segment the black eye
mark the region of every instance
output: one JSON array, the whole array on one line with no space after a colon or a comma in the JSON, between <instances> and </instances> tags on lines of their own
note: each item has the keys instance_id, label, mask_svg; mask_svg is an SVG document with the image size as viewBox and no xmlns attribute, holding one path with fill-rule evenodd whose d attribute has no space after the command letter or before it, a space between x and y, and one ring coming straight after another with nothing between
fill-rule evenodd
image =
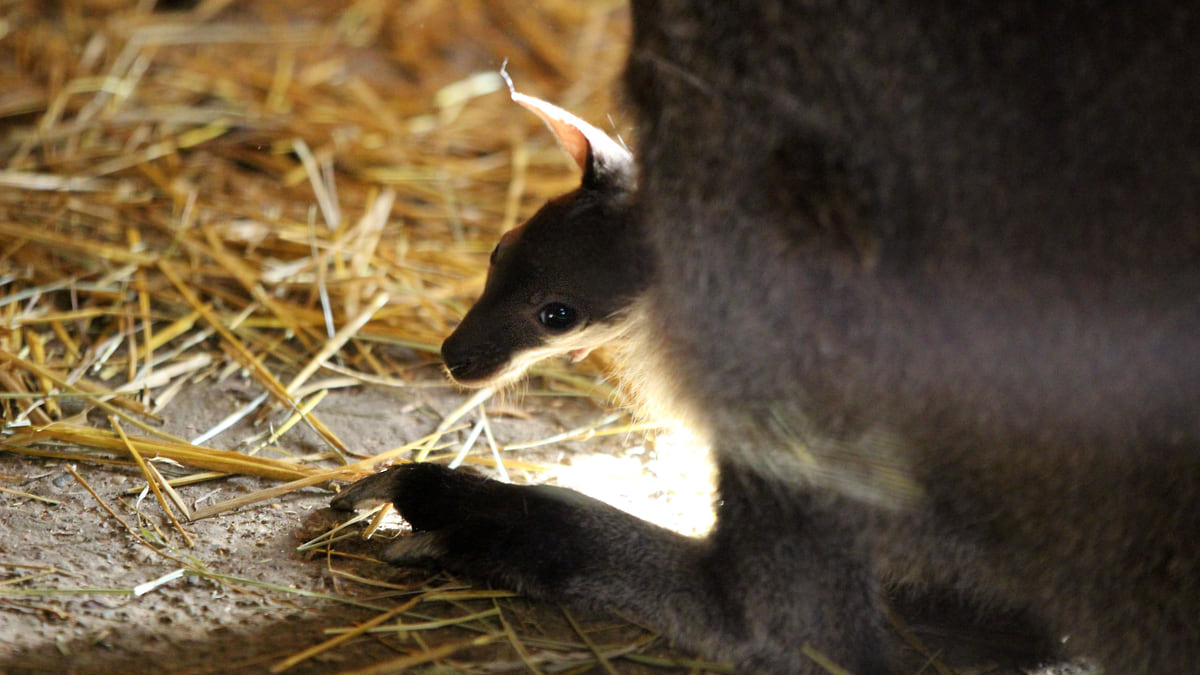
<instances>
[{"instance_id":1,"label":"black eye","mask_svg":"<svg viewBox=\"0 0 1200 675\"><path fill-rule=\"evenodd\" d=\"M494 247L490 255L489 264L494 266L497 259L500 246L498 245Z\"/></svg>"},{"instance_id":2,"label":"black eye","mask_svg":"<svg viewBox=\"0 0 1200 675\"><path fill-rule=\"evenodd\" d=\"M539 309L538 319L547 329L557 332L565 331L573 327L578 320L578 315L575 309L562 303L550 303Z\"/></svg>"}]
</instances>

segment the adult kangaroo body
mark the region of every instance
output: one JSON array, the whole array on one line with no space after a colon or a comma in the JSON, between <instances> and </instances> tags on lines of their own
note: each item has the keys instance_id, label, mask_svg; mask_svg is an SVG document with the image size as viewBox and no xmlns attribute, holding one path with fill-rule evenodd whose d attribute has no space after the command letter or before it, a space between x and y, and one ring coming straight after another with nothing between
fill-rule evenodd
<instances>
[{"instance_id":1,"label":"adult kangaroo body","mask_svg":"<svg viewBox=\"0 0 1200 675\"><path fill-rule=\"evenodd\" d=\"M389 554L397 562L430 561L542 597L631 614L688 647L760 672L822 672L814 656L859 673L904 671L904 649L884 619L883 597L959 596L982 609L1027 616L1046 638L1117 673L1188 671L1200 659L1200 254L1200 19L1192 7L1157 1L1103 9L1084 2L661 2L634 2L634 35L626 81L638 115L637 186L620 210L622 243L639 232L648 256L627 335L627 359L645 395L683 419L711 445L719 470L718 524L707 540L684 539L564 489L507 486L428 465L401 466L362 482L339 500L389 497L420 533ZM469 360L464 337L452 345L462 373L510 372L488 360Z\"/></svg>"},{"instance_id":2,"label":"adult kangaroo body","mask_svg":"<svg viewBox=\"0 0 1200 675\"><path fill-rule=\"evenodd\" d=\"M794 579L795 632L861 665L870 614L855 582L907 559L985 596L1034 607L1079 648L1118 672L1168 672L1200 661L1200 632L1189 627L1199 606L1200 519L1200 59L1197 10L1159 2L1111 8L1085 3L768 3L637 2L628 82L641 122L638 145L641 217L659 269L648 315L667 346L661 358L678 379L669 390L710 435L722 465L722 495L736 495L753 515L774 497L798 508L777 550ZM724 518L728 538L769 538L768 531ZM769 585L747 608L783 604ZM822 567L831 550L850 559Z\"/></svg>"}]
</instances>

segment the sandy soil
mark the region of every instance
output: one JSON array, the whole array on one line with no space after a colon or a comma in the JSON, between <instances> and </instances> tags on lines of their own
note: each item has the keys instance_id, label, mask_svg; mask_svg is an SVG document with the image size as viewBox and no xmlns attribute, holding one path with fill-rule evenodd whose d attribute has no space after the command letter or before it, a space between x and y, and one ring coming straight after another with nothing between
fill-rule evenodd
<instances>
[{"instance_id":1,"label":"sandy soil","mask_svg":"<svg viewBox=\"0 0 1200 675\"><path fill-rule=\"evenodd\" d=\"M158 552L141 543L74 478L62 462L0 453L0 486L54 500L50 503L0 491L0 671L9 673L62 672L91 673L145 671L180 673L258 672L328 638L327 630L350 626L378 615L414 589L465 587L456 580L427 572L395 569L367 559L378 545L355 537L337 545L335 555L299 553L296 547L345 517L328 509L329 490L314 488L187 525L196 545L186 548L150 495L142 501L127 493L145 485L135 466L77 465L77 472L124 523L155 539L148 527L158 527L169 543ZM559 609L516 600L426 602L402 620L416 624L423 615L454 617L499 610L500 614L468 623L466 627L361 638L299 665L288 672L334 672L383 661L502 629L501 618L531 643L522 646L547 670L596 662ZM322 419L353 448L373 454L428 433L463 397L447 386L406 389L363 387L335 392L321 406ZM222 383L193 387L170 405L167 431L193 437L246 402L251 389L234 378ZM494 417L493 427L500 438L529 441L592 422L605 412L587 400L529 398L523 406L536 412L530 419ZM525 670L517 650L505 644L460 652L437 662L454 671L491 665L499 670ZM179 488L186 501L196 508L269 486L269 482L248 478L231 478ZM558 444L541 459L564 459L601 450L618 455L642 451L637 435ZM625 644L634 639L653 642L652 636L605 617L583 617L591 639L600 644ZM315 434L303 428L291 432L282 445L300 454L321 450ZM162 554L184 559L192 571L136 597L132 589L186 567ZM219 436L212 445L231 448L257 430L244 425ZM612 662L621 670L642 668L619 657ZM386 588L359 581L355 576L404 588ZM543 636L565 644L539 647Z\"/></svg>"}]
</instances>

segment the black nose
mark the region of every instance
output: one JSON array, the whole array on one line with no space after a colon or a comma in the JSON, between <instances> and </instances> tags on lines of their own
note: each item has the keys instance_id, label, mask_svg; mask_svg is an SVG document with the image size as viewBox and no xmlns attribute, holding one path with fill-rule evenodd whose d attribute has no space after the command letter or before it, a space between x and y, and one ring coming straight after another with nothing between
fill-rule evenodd
<instances>
[{"instance_id":1,"label":"black nose","mask_svg":"<svg viewBox=\"0 0 1200 675\"><path fill-rule=\"evenodd\" d=\"M444 340L441 349L441 356L443 363L452 378L461 383L475 379L479 374L481 361L486 361L478 345L473 345L456 330Z\"/></svg>"},{"instance_id":2,"label":"black nose","mask_svg":"<svg viewBox=\"0 0 1200 675\"><path fill-rule=\"evenodd\" d=\"M453 333L443 341L440 352L441 357L443 362L452 374L457 369L461 369L465 361L468 360L461 347L461 339L456 339L457 333Z\"/></svg>"}]
</instances>

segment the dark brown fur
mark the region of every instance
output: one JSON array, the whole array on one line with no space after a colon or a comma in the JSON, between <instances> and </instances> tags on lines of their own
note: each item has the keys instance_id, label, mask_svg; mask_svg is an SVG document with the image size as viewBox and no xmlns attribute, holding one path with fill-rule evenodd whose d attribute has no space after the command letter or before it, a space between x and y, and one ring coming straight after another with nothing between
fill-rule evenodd
<instances>
[{"instance_id":1,"label":"dark brown fur","mask_svg":"<svg viewBox=\"0 0 1200 675\"><path fill-rule=\"evenodd\" d=\"M711 442L720 473L717 528L707 540L687 540L565 490L505 486L426 466L394 468L346 495L390 497L422 533L391 555L399 561L427 560L548 598L629 613L691 647L750 671L818 673L806 646L857 673L903 671L903 649L882 618L881 598L949 594L980 608L1028 615L1049 642L1068 635L1067 648L1115 673L1189 672L1200 662L1200 258L1200 18L1192 5L1001 2L661 2L634 2L635 33L626 83L640 116L637 221L653 254L656 275L643 298L642 352L656 392Z\"/></svg>"}]
</instances>

